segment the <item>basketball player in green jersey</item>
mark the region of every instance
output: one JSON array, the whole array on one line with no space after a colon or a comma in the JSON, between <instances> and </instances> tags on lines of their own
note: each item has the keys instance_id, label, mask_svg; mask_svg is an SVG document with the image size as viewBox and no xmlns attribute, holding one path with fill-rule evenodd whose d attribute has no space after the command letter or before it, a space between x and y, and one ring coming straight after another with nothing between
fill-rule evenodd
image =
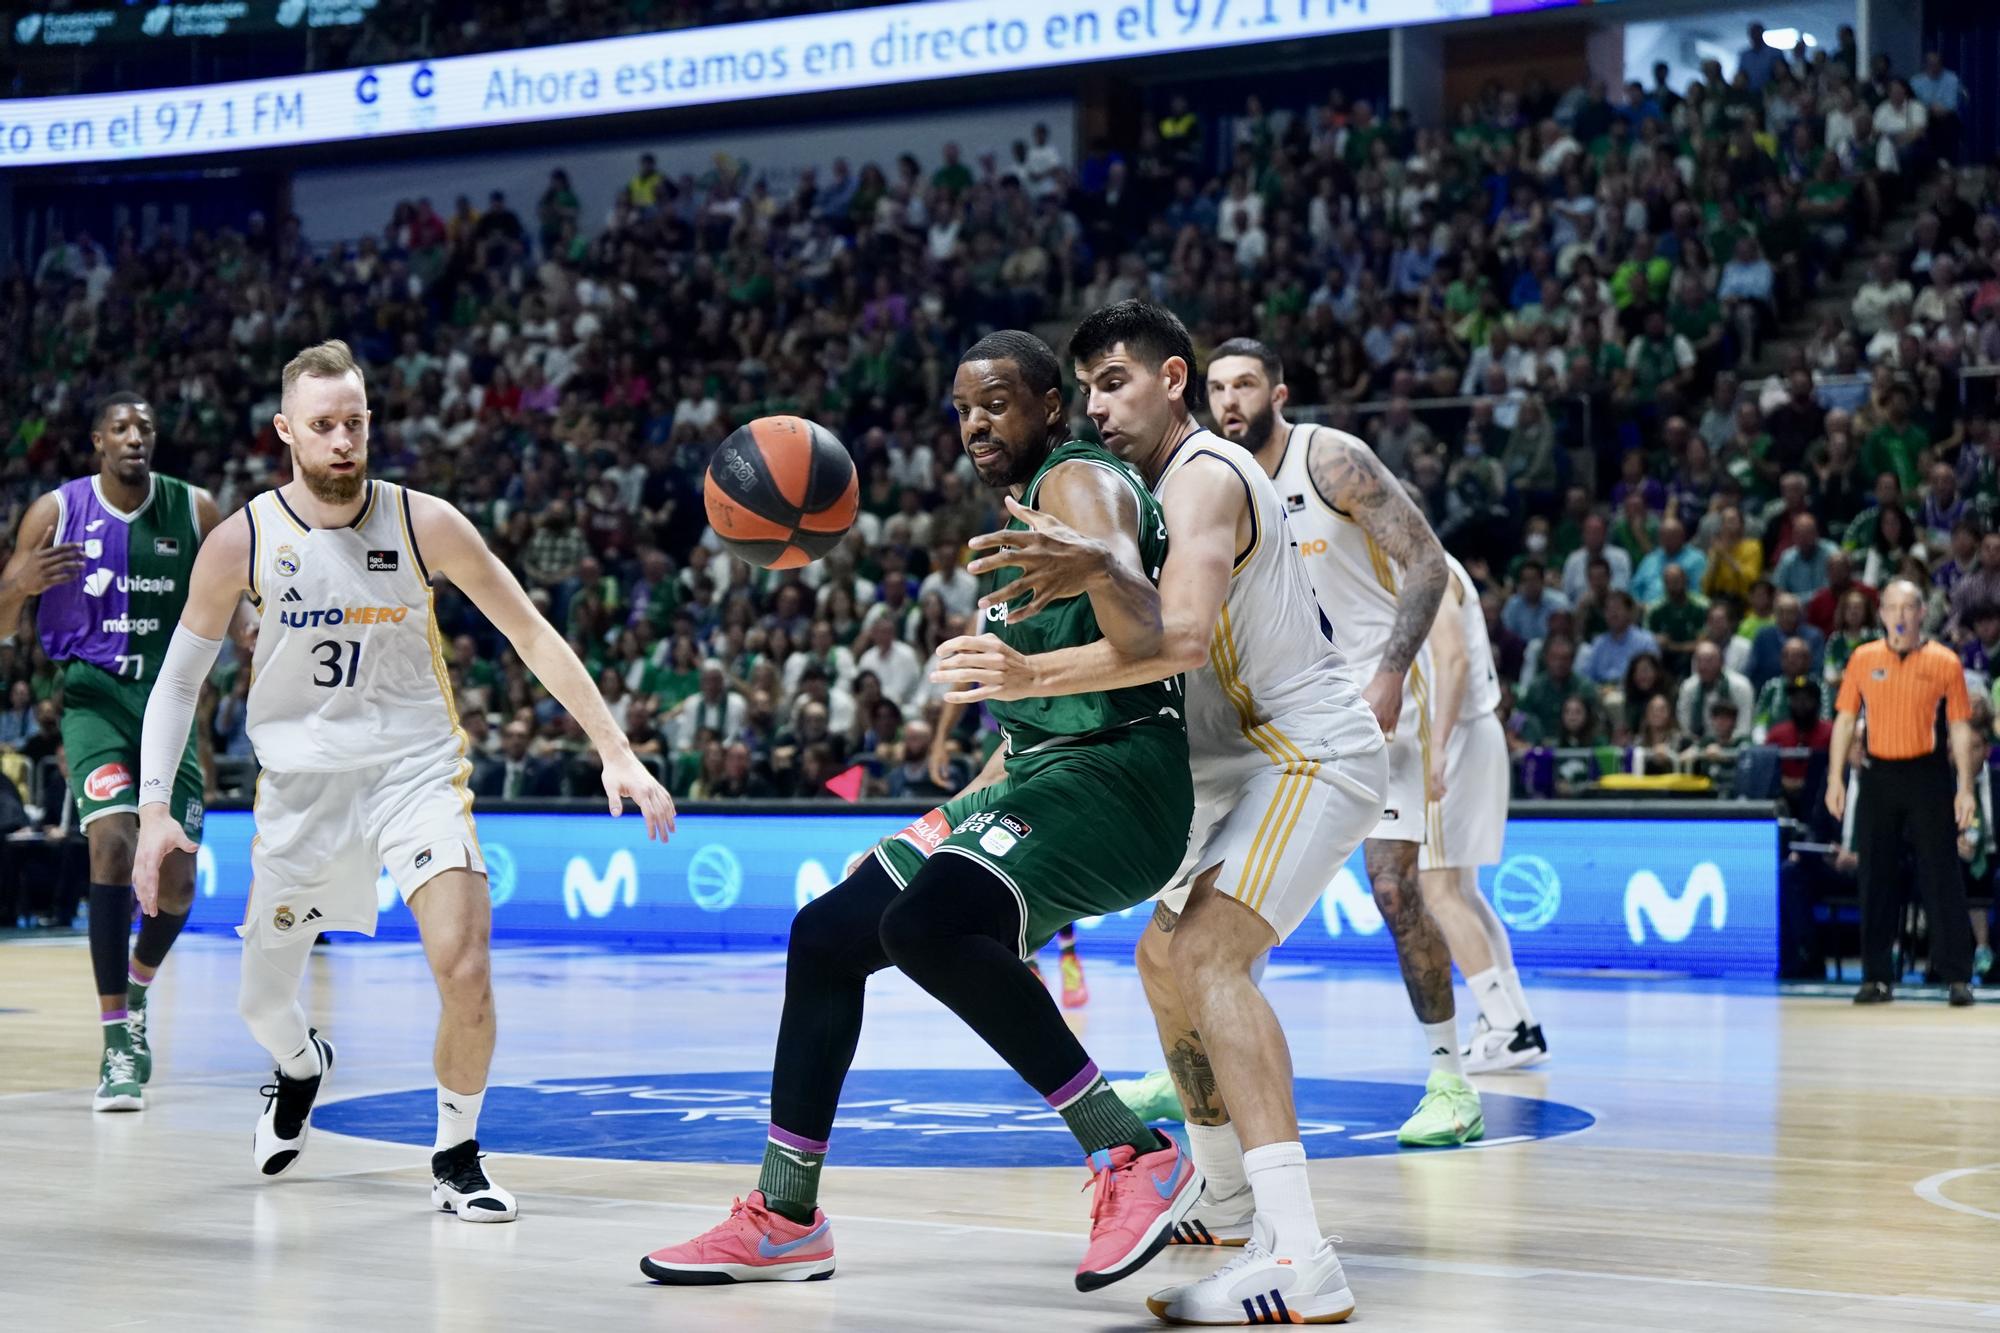
<instances>
[{"instance_id":1,"label":"basketball player in green jersey","mask_svg":"<svg viewBox=\"0 0 2000 1333\"><path fill-rule=\"evenodd\" d=\"M93 1104L97 1111L141 1109L152 1062L146 1029L148 987L191 911L195 858L182 852L169 858L163 878L162 911L147 919L131 945L133 855L137 834L137 781L140 732L147 697L187 595L188 581L199 542L221 519L215 499L192 484L151 471L157 429L151 405L136 394L121 391L100 403L91 432L98 470L38 498L28 508L0 583L0 632L13 630L29 598L40 597L36 618L41 644L62 670L62 736L69 777L90 855L89 936L102 1022L101 1080ZM198 838L203 819L204 771L192 741L180 766L172 802L174 816L191 838Z\"/></svg>"},{"instance_id":2,"label":"basketball player in green jersey","mask_svg":"<svg viewBox=\"0 0 2000 1333\"><path fill-rule=\"evenodd\" d=\"M835 888L802 908L790 929L784 1009L776 1042L767 1148L758 1187L711 1231L644 1257L642 1272L673 1285L814 1280L834 1273L832 1229L815 1203L845 1075L857 1049L867 977L893 965L958 1015L1042 1096L1076 1138L1095 1177L1091 1240L1074 1282L1089 1291L1132 1273L1156 1254L1199 1193L1200 1177L1174 1142L1144 1125L1114 1094L1025 960L1072 920L1119 911L1146 900L1182 859L1194 806L1183 698L1176 677L1130 687L992 705L1007 741L964 792L882 844ZM951 391L967 455L984 484L1005 494L1010 528L969 570L979 576L991 633L1029 654L1104 640L1150 654L1161 640L1157 579L1168 541L1160 508L1134 470L1098 445L1068 441L1059 367L1051 350L1031 334L1005 330L982 339L961 358ZM1016 562L1050 542L1092 544L1105 558L1090 576L1023 577Z\"/></svg>"}]
</instances>

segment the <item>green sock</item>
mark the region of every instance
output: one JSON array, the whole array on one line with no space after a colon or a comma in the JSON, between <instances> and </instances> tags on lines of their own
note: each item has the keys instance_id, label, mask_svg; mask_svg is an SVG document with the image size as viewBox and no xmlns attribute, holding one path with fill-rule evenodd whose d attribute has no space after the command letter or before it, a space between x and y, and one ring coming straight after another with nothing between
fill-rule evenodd
<instances>
[{"instance_id":1,"label":"green sock","mask_svg":"<svg viewBox=\"0 0 2000 1333\"><path fill-rule=\"evenodd\" d=\"M815 1213L821 1168L827 1154L799 1149L768 1140L757 1188L763 1193L767 1208L801 1225L810 1224Z\"/></svg>"},{"instance_id":2,"label":"green sock","mask_svg":"<svg viewBox=\"0 0 2000 1333\"><path fill-rule=\"evenodd\" d=\"M1059 1109L1059 1113L1086 1154L1127 1143L1142 1154L1158 1151L1161 1145L1157 1136L1113 1091L1100 1074L1085 1091Z\"/></svg>"},{"instance_id":3,"label":"green sock","mask_svg":"<svg viewBox=\"0 0 2000 1333\"><path fill-rule=\"evenodd\" d=\"M146 1004L150 983L142 982L128 976L128 1009L143 1009Z\"/></svg>"}]
</instances>

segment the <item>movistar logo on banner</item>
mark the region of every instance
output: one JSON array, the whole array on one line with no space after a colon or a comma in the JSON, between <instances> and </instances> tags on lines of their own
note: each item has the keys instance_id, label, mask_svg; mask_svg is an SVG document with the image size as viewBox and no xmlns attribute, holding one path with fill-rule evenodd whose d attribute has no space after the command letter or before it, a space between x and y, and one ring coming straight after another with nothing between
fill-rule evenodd
<instances>
[{"instance_id":1,"label":"movistar logo on banner","mask_svg":"<svg viewBox=\"0 0 2000 1333\"><path fill-rule=\"evenodd\" d=\"M1625 922L1631 943L1644 944L1647 938L1647 925L1661 941L1678 944L1688 939L1706 907L1709 930L1719 931L1725 927L1729 900L1722 872L1713 862L1703 862L1693 867L1679 896L1670 893L1655 872L1644 869L1633 874L1627 882L1624 903Z\"/></svg>"}]
</instances>

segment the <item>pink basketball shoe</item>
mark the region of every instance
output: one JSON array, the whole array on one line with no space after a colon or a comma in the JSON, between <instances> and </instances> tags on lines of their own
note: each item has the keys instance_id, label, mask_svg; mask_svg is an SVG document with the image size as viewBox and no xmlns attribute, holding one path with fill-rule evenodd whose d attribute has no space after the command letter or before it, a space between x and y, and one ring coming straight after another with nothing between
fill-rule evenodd
<instances>
[{"instance_id":1,"label":"pink basketball shoe","mask_svg":"<svg viewBox=\"0 0 2000 1333\"><path fill-rule=\"evenodd\" d=\"M1172 1138L1154 1131L1162 1146L1152 1153L1139 1154L1128 1144L1090 1154L1087 1163L1093 1171L1092 1231L1090 1244L1074 1280L1079 1291L1092 1291L1122 1279L1146 1264L1166 1245L1175 1224L1194 1208L1203 1190L1204 1177Z\"/></svg>"},{"instance_id":2,"label":"pink basketball shoe","mask_svg":"<svg viewBox=\"0 0 2000 1333\"><path fill-rule=\"evenodd\" d=\"M655 1251L641 1260L641 1271L656 1282L672 1285L705 1285L760 1281L812 1281L830 1278L834 1271L834 1250L829 1221L823 1211L816 1209L810 1225L796 1223L767 1209L762 1192L752 1191L747 1199L734 1200L728 1219L688 1242Z\"/></svg>"}]
</instances>

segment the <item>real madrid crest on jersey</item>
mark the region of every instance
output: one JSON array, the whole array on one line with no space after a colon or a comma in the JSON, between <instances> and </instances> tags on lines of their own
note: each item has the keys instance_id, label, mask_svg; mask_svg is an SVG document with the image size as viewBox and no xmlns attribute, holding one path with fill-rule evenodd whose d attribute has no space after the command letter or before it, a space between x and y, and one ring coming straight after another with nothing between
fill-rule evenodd
<instances>
[{"instance_id":1,"label":"real madrid crest on jersey","mask_svg":"<svg viewBox=\"0 0 2000 1333\"><path fill-rule=\"evenodd\" d=\"M288 545L279 546L274 558L274 566L279 574L289 577L295 576L301 567L299 558L294 548Z\"/></svg>"}]
</instances>

